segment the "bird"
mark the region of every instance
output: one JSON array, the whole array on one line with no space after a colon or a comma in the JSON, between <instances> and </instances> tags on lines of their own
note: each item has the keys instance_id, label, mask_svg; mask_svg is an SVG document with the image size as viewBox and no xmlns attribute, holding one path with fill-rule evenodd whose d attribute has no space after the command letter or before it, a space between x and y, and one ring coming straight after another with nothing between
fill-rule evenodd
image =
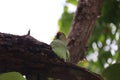
<instances>
[{"instance_id":1,"label":"bird","mask_svg":"<svg viewBox=\"0 0 120 80\"><path fill-rule=\"evenodd\" d=\"M57 56L62 59L66 62L70 62L70 55L68 50L66 46L66 39L67 41L66 36L63 32L57 32L57 33L54 38L52 42L51 41L50 45L52 48L52 49Z\"/></svg>"}]
</instances>

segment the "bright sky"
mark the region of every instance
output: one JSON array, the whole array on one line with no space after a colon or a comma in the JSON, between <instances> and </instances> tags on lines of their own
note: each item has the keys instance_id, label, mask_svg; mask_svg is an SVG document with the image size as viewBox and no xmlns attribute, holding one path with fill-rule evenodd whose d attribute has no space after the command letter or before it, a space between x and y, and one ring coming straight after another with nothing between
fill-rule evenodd
<instances>
[{"instance_id":1,"label":"bright sky","mask_svg":"<svg viewBox=\"0 0 120 80\"><path fill-rule=\"evenodd\" d=\"M13 34L22 35L27 34L27 33L30 28L31 32L31 35L37 39L44 42L49 43L51 41L55 34L58 30L58 26L57 22L59 18L60 18L63 11L63 7L64 3L65 0L0 0L0 32L8 33Z\"/></svg>"}]
</instances>

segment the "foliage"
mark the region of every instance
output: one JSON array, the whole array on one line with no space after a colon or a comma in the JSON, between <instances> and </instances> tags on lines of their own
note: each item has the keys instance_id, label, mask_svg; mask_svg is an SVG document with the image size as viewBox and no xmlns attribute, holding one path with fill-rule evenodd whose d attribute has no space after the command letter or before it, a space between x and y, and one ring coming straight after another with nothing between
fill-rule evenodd
<instances>
[{"instance_id":1,"label":"foliage","mask_svg":"<svg viewBox=\"0 0 120 80\"><path fill-rule=\"evenodd\" d=\"M114 64L110 66L106 69L104 71L103 75L104 75L106 79L111 80L120 80L120 75L119 77L120 71L120 63L115 63L117 64ZM114 76L114 77L113 78L113 76Z\"/></svg>"},{"instance_id":2,"label":"foliage","mask_svg":"<svg viewBox=\"0 0 120 80\"><path fill-rule=\"evenodd\" d=\"M10 72L6 73L0 74L0 80L26 80L20 73L16 72Z\"/></svg>"},{"instance_id":3,"label":"foliage","mask_svg":"<svg viewBox=\"0 0 120 80\"><path fill-rule=\"evenodd\" d=\"M72 23L73 13L69 13L68 11L68 7L66 6L64 6L64 14L63 12L62 17L63 18L59 19L58 23L60 27L60 31L64 32L66 35L68 32L71 24L69 23Z\"/></svg>"},{"instance_id":4,"label":"foliage","mask_svg":"<svg viewBox=\"0 0 120 80\"><path fill-rule=\"evenodd\" d=\"M97 19L94 31L93 32L89 41L89 49L86 53L86 57L88 61L87 63L85 62L80 63L79 65L83 66L90 69L95 72L102 74L103 74L104 77L106 77L106 80L120 80L120 78L119 75L113 76L111 75L117 74L117 70L120 70L118 67L114 67L114 65L120 66L120 64L118 64L120 61L120 43L120 10L120 0L104 0L103 8L101 12L102 12L101 17L98 19ZM64 11L60 20L59 21L60 31L64 31L67 35L71 24L72 18L71 18L73 14L69 13L68 10L64 9ZM76 5L77 0L66 0L66 4L70 3L68 4ZM117 77L115 76L119 77L119 79L114 78ZM68 7L70 6L66 6L64 8ZM94 55L94 59L93 57ZM110 69L109 67L110 65Z\"/></svg>"}]
</instances>

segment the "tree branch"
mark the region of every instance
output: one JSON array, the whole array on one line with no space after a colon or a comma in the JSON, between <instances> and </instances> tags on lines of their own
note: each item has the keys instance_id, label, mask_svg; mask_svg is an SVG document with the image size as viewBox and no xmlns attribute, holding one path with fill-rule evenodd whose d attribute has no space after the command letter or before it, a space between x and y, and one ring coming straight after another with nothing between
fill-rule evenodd
<instances>
[{"instance_id":1,"label":"tree branch","mask_svg":"<svg viewBox=\"0 0 120 80\"><path fill-rule=\"evenodd\" d=\"M78 3L77 10L74 17L72 24L71 30L68 36L67 42L68 42L67 46L70 52L71 57L71 61L72 63L76 63L84 58L84 56L87 46L88 48L87 43L89 38L94 28L95 22L96 20L100 15L103 2L103 0L78 0Z\"/></svg>"},{"instance_id":2,"label":"tree branch","mask_svg":"<svg viewBox=\"0 0 120 80\"><path fill-rule=\"evenodd\" d=\"M68 63L66 63L61 59L55 55L50 46L44 43L39 41L28 35L20 36L8 34L0 33L0 73L8 72L12 71L16 71L27 76L29 80L35 80L37 75L38 76L39 76L47 78L47 77L51 77L59 79L68 80L103 80L102 77L97 74L94 73L84 68L75 66L75 65ZM29 77L32 76L31 78Z\"/></svg>"}]
</instances>

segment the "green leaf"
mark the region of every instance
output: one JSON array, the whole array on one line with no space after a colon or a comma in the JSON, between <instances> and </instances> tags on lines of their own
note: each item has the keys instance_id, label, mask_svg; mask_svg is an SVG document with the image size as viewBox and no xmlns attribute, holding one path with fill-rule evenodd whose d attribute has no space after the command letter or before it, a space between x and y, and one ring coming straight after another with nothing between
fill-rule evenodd
<instances>
[{"instance_id":1,"label":"green leaf","mask_svg":"<svg viewBox=\"0 0 120 80\"><path fill-rule=\"evenodd\" d=\"M77 0L67 0L66 2L70 3L74 5L77 5Z\"/></svg>"},{"instance_id":2,"label":"green leaf","mask_svg":"<svg viewBox=\"0 0 120 80\"><path fill-rule=\"evenodd\" d=\"M23 76L23 75L17 72L10 72L6 73L0 74L0 80L26 80Z\"/></svg>"},{"instance_id":3,"label":"green leaf","mask_svg":"<svg viewBox=\"0 0 120 80\"><path fill-rule=\"evenodd\" d=\"M103 71L103 75L105 78L105 80L120 80L120 63L115 63L117 64L114 64L110 66Z\"/></svg>"}]
</instances>

